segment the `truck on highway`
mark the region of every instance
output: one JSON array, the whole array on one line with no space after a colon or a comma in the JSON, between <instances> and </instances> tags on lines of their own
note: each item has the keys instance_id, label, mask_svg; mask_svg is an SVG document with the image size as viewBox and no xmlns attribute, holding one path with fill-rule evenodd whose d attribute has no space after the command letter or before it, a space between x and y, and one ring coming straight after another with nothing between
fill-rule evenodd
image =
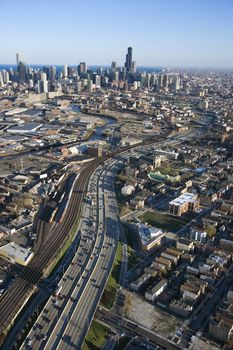
<instances>
[{"instance_id":1,"label":"truck on highway","mask_svg":"<svg viewBox=\"0 0 233 350\"><path fill-rule=\"evenodd\" d=\"M62 286L57 286L57 288L55 290L54 294L55 296L59 296L62 289Z\"/></svg>"}]
</instances>

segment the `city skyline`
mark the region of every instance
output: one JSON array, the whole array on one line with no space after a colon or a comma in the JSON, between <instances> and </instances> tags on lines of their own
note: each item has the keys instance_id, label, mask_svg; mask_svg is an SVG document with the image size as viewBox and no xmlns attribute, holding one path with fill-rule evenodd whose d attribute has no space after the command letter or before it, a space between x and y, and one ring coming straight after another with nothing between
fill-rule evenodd
<instances>
[{"instance_id":1,"label":"city skyline","mask_svg":"<svg viewBox=\"0 0 233 350\"><path fill-rule=\"evenodd\" d=\"M119 66L124 66L124 48L133 45L137 66L162 67L233 68L233 47L232 39L229 33L233 30L231 15L233 8L233 2L229 0L220 1L216 0L196 1L190 1L188 5L184 0L170 1L172 0L160 1L145 0L142 7L141 1L127 2L123 7L123 0L118 1L117 7L105 0L81 2L70 0L66 1L65 12L63 2L59 1L47 3L43 0L37 1L36 5L27 0L23 0L19 3L14 1L6 2L0 0L0 12L10 14L11 25L9 27L9 16L3 16L0 27L3 37L7 38L1 45L0 64L15 64L15 52L22 52L28 64L64 64L75 65L81 61L85 61L90 65L108 65L115 60Z\"/></svg>"},{"instance_id":2,"label":"city skyline","mask_svg":"<svg viewBox=\"0 0 233 350\"><path fill-rule=\"evenodd\" d=\"M121 349L211 350L233 350L233 152L233 55L232 20L233 0L101 0L32 1L0 0L1 21L0 74L0 349L26 350Z\"/></svg>"}]
</instances>

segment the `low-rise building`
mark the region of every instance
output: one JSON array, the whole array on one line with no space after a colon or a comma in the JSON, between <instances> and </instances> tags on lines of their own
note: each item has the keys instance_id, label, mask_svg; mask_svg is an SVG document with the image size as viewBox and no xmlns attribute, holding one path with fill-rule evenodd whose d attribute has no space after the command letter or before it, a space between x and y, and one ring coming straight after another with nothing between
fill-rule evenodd
<instances>
[{"instance_id":1,"label":"low-rise building","mask_svg":"<svg viewBox=\"0 0 233 350\"><path fill-rule=\"evenodd\" d=\"M136 280L131 282L130 285L131 289L135 291L139 291L140 290L150 281L152 276L150 274L146 273L145 273Z\"/></svg>"},{"instance_id":2,"label":"low-rise building","mask_svg":"<svg viewBox=\"0 0 233 350\"><path fill-rule=\"evenodd\" d=\"M134 192L135 188L134 186L130 185L125 185L121 190L121 194L125 196L129 196L130 195Z\"/></svg>"},{"instance_id":3,"label":"low-rise building","mask_svg":"<svg viewBox=\"0 0 233 350\"><path fill-rule=\"evenodd\" d=\"M168 259L164 257L160 256L161 257L156 257L155 260L156 263L163 268L164 268L165 266L166 270L170 270L172 266L172 262Z\"/></svg>"},{"instance_id":4,"label":"low-rise building","mask_svg":"<svg viewBox=\"0 0 233 350\"><path fill-rule=\"evenodd\" d=\"M11 127L7 129L7 132L13 134L22 134L31 133L35 132L42 127L43 124L31 123L27 123L20 125Z\"/></svg>"},{"instance_id":5,"label":"low-rise building","mask_svg":"<svg viewBox=\"0 0 233 350\"><path fill-rule=\"evenodd\" d=\"M223 320L218 321L214 319L215 320L211 320L209 324L209 332L210 336L222 342L226 342L231 340L233 336L233 325Z\"/></svg>"},{"instance_id":6,"label":"low-rise building","mask_svg":"<svg viewBox=\"0 0 233 350\"><path fill-rule=\"evenodd\" d=\"M143 224L138 224L138 231L141 242L142 250L147 251L149 251L153 249L157 246L161 244L162 242L163 237L165 236L165 232L163 230L153 227L147 226Z\"/></svg>"},{"instance_id":7,"label":"low-rise building","mask_svg":"<svg viewBox=\"0 0 233 350\"><path fill-rule=\"evenodd\" d=\"M153 302L157 296L161 294L167 287L168 284L166 279L164 279L159 282L151 289L146 291L145 295L145 299L149 301Z\"/></svg>"},{"instance_id":8,"label":"low-rise building","mask_svg":"<svg viewBox=\"0 0 233 350\"><path fill-rule=\"evenodd\" d=\"M178 249L179 249L186 252L193 252L195 247L194 248L194 243L189 241L189 240L183 238L179 239L176 243L177 250Z\"/></svg>"},{"instance_id":9,"label":"low-rise building","mask_svg":"<svg viewBox=\"0 0 233 350\"><path fill-rule=\"evenodd\" d=\"M173 200L174 201L169 202L169 212L174 215L178 215L179 216L188 211L194 211L198 209L199 209L199 200L197 195L192 193L185 193Z\"/></svg>"},{"instance_id":10,"label":"low-rise building","mask_svg":"<svg viewBox=\"0 0 233 350\"><path fill-rule=\"evenodd\" d=\"M196 227L192 227L190 231L190 238L195 240L196 241L201 243L205 243L207 238L207 233L204 229L200 229Z\"/></svg>"},{"instance_id":11,"label":"low-rise building","mask_svg":"<svg viewBox=\"0 0 233 350\"><path fill-rule=\"evenodd\" d=\"M87 151L88 154L97 158L102 156L102 147L98 145L94 145L92 146L88 146Z\"/></svg>"},{"instance_id":12,"label":"low-rise building","mask_svg":"<svg viewBox=\"0 0 233 350\"><path fill-rule=\"evenodd\" d=\"M161 257L163 257L169 260L174 264L176 265L178 262L178 258L176 256L169 254L165 252L162 252L161 255Z\"/></svg>"},{"instance_id":13,"label":"low-rise building","mask_svg":"<svg viewBox=\"0 0 233 350\"><path fill-rule=\"evenodd\" d=\"M26 266L33 256L33 253L29 250L13 242L11 242L0 247L0 256L1 256L6 259L23 266Z\"/></svg>"},{"instance_id":14,"label":"low-rise building","mask_svg":"<svg viewBox=\"0 0 233 350\"><path fill-rule=\"evenodd\" d=\"M170 310L175 313L183 317L188 317L193 310L193 306L186 303L186 301L182 299L173 299L170 304L169 307Z\"/></svg>"}]
</instances>

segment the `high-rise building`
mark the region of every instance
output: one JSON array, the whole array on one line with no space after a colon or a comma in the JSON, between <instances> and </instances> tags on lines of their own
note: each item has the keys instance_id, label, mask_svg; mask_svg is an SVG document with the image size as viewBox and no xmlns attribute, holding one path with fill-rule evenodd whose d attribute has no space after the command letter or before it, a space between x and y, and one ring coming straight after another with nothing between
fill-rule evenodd
<instances>
[{"instance_id":1,"label":"high-rise building","mask_svg":"<svg viewBox=\"0 0 233 350\"><path fill-rule=\"evenodd\" d=\"M86 62L80 62L79 66L78 67L78 73L79 75L85 73L86 73L87 69L87 67Z\"/></svg>"},{"instance_id":2,"label":"high-rise building","mask_svg":"<svg viewBox=\"0 0 233 350\"><path fill-rule=\"evenodd\" d=\"M100 88L101 86L101 77L98 75L96 75L95 78L95 82L96 88Z\"/></svg>"},{"instance_id":3,"label":"high-rise building","mask_svg":"<svg viewBox=\"0 0 233 350\"><path fill-rule=\"evenodd\" d=\"M10 79L9 80L9 75L8 70L7 72L4 68L2 71L2 75L3 83L9 83Z\"/></svg>"},{"instance_id":4,"label":"high-rise building","mask_svg":"<svg viewBox=\"0 0 233 350\"><path fill-rule=\"evenodd\" d=\"M168 88L169 82L169 76L166 74L164 74L163 81L163 86L164 88Z\"/></svg>"},{"instance_id":5,"label":"high-rise building","mask_svg":"<svg viewBox=\"0 0 233 350\"><path fill-rule=\"evenodd\" d=\"M34 84L33 79L29 79L29 86L31 90L34 86Z\"/></svg>"},{"instance_id":6,"label":"high-rise building","mask_svg":"<svg viewBox=\"0 0 233 350\"><path fill-rule=\"evenodd\" d=\"M0 88L4 86L4 85L2 74L0 70L0 72Z\"/></svg>"},{"instance_id":7,"label":"high-rise building","mask_svg":"<svg viewBox=\"0 0 233 350\"><path fill-rule=\"evenodd\" d=\"M121 74L121 79L125 81L126 80L127 70L126 72L126 67L123 67Z\"/></svg>"},{"instance_id":8,"label":"high-rise building","mask_svg":"<svg viewBox=\"0 0 233 350\"><path fill-rule=\"evenodd\" d=\"M113 81L118 82L119 80L119 71L115 71L113 74Z\"/></svg>"},{"instance_id":9,"label":"high-rise building","mask_svg":"<svg viewBox=\"0 0 233 350\"><path fill-rule=\"evenodd\" d=\"M93 91L93 83L91 79L90 78L87 82L87 89L89 93L92 93Z\"/></svg>"},{"instance_id":10,"label":"high-rise building","mask_svg":"<svg viewBox=\"0 0 233 350\"><path fill-rule=\"evenodd\" d=\"M67 65L64 65L63 68L63 74L64 78L67 78L68 74L68 69Z\"/></svg>"},{"instance_id":11,"label":"high-rise building","mask_svg":"<svg viewBox=\"0 0 233 350\"><path fill-rule=\"evenodd\" d=\"M117 68L117 64L114 60L111 64L111 71L114 72L115 72Z\"/></svg>"},{"instance_id":12,"label":"high-rise building","mask_svg":"<svg viewBox=\"0 0 233 350\"><path fill-rule=\"evenodd\" d=\"M162 88L163 86L163 76L164 75L160 74L158 80L158 84L159 88Z\"/></svg>"},{"instance_id":13,"label":"high-rise building","mask_svg":"<svg viewBox=\"0 0 233 350\"><path fill-rule=\"evenodd\" d=\"M50 67L48 66L44 66L43 68L43 72L45 72L47 77L48 77L49 80L50 78Z\"/></svg>"},{"instance_id":14,"label":"high-rise building","mask_svg":"<svg viewBox=\"0 0 233 350\"><path fill-rule=\"evenodd\" d=\"M19 82L21 83L25 83L27 79L27 73L26 64L24 62L20 61L18 65L18 72Z\"/></svg>"},{"instance_id":15,"label":"high-rise building","mask_svg":"<svg viewBox=\"0 0 233 350\"><path fill-rule=\"evenodd\" d=\"M131 74L135 74L136 72L136 61L134 61L131 63L130 72Z\"/></svg>"},{"instance_id":16,"label":"high-rise building","mask_svg":"<svg viewBox=\"0 0 233 350\"><path fill-rule=\"evenodd\" d=\"M127 72L129 72L131 68L132 64L132 47L128 47L127 53L126 56L126 60L125 65Z\"/></svg>"},{"instance_id":17,"label":"high-rise building","mask_svg":"<svg viewBox=\"0 0 233 350\"><path fill-rule=\"evenodd\" d=\"M16 63L18 66L20 62L23 62L23 57L21 53L16 53Z\"/></svg>"},{"instance_id":18,"label":"high-rise building","mask_svg":"<svg viewBox=\"0 0 233 350\"><path fill-rule=\"evenodd\" d=\"M176 76L175 78L174 85L175 90L179 90L180 88L180 76Z\"/></svg>"},{"instance_id":19,"label":"high-rise building","mask_svg":"<svg viewBox=\"0 0 233 350\"><path fill-rule=\"evenodd\" d=\"M47 80L47 76L45 72L40 72L40 80L45 81Z\"/></svg>"},{"instance_id":20,"label":"high-rise building","mask_svg":"<svg viewBox=\"0 0 233 350\"><path fill-rule=\"evenodd\" d=\"M149 88L151 87L151 75L149 72L146 76L146 87Z\"/></svg>"},{"instance_id":21,"label":"high-rise building","mask_svg":"<svg viewBox=\"0 0 233 350\"><path fill-rule=\"evenodd\" d=\"M39 80L38 83L37 89L37 93L48 93L48 81L46 80Z\"/></svg>"},{"instance_id":22,"label":"high-rise building","mask_svg":"<svg viewBox=\"0 0 233 350\"><path fill-rule=\"evenodd\" d=\"M18 72L18 76L19 82L23 83L26 82L27 78L27 70L25 62L24 62L22 54L18 53L16 55L17 68Z\"/></svg>"},{"instance_id":23,"label":"high-rise building","mask_svg":"<svg viewBox=\"0 0 233 350\"><path fill-rule=\"evenodd\" d=\"M56 68L57 67L54 66L50 67L50 69L49 76L51 81L55 81L56 79Z\"/></svg>"},{"instance_id":24,"label":"high-rise building","mask_svg":"<svg viewBox=\"0 0 233 350\"><path fill-rule=\"evenodd\" d=\"M112 61L111 66L112 70L113 69L117 68L117 62L116 61Z\"/></svg>"}]
</instances>

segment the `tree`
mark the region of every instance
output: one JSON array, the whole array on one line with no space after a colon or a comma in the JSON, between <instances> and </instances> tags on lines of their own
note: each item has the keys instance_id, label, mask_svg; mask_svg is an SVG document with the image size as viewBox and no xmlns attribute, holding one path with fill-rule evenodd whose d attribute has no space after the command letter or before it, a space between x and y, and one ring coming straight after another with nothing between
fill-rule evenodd
<instances>
[{"instance_id":1,"label":"tree","mask_svg":"<svg viewBox=\"0 0 233 350\"><path fill-rule=\"evenodd\" d=\"M216 235L216 231L217 231L215 226L210 224L208 224L205 229L205 230L210 237L214 237Z\"/></svg>"}]
</instances>

